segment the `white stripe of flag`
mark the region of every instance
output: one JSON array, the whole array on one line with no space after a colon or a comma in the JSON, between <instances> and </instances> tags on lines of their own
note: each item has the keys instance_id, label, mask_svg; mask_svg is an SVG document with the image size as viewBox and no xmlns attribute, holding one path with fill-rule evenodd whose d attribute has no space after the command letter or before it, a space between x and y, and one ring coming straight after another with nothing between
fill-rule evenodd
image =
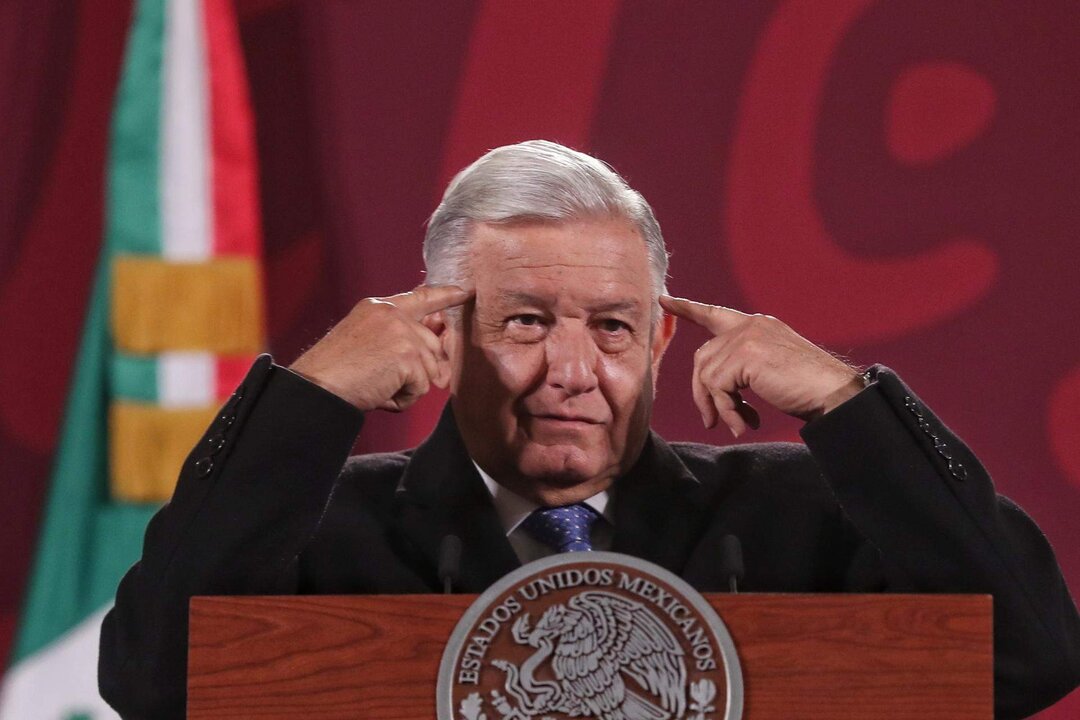
<instances>
[{"instance_id":1,"label":"white stripe of flag","mask_svg":"<svg viewBox=\"0 0 1080 720\"><path fill-rule=\"evenodd\" d=\"M209 407L215 403L217 367L216 358L209 353L199 352L164 352L158 356L157 368L158 404L164 408Z\"/></svg>"},{"instance_id":2,"label":"white stripe of flag","mask_svg":"<svg viewBox=\"0 0 1080 720\"><path fill-rule=\"evenodd\" d=\"M203 9L200 0L170 0L166 5L166 21L161 122L161 164L159 170L163 257L168 260L187 262L205 261L212 255L212 227L210 221L211 179L209 166L208 127L209 114Z\"/></svg>"}]
</instances>

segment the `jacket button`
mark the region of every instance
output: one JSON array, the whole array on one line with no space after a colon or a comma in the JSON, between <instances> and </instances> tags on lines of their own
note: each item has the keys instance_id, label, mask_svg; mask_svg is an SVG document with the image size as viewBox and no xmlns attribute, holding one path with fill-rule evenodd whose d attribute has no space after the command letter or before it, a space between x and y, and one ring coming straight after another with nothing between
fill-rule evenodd
<instances>
[{"instance_id":1,"label":"jacket button","mask_svg":"<svg viewBox=\"0 0 1080 720\"><path fill-rule=\"evenodd\" d=\"M201 477L205 477L211 473L213 469L213 460L209 457L203 457L196 463L195 467L197 474Z\"/></svg>"},{"instance_id":2,"label":"jacket button","mask_svg":"<svg viewBox=\"0 0 1080 720\"><path fill-rule=\"evenodd\" d=\"M211 454L216 454L226 445L226 439L224 435L220 433L216 433L207 439Z\"/></svg>"},{"instance_id":3,"label":"jacket button","mask_svg":"<svg viewBox=\"0 0 1080 720\"><path fill-rule=\"evenodd\" d=\"M935 451L943 458L947 460L952 460L952 453L947 449L947 444L939 437L935 434L931 432L929 435L932 441Z\"/></svg>"}]
</instances>

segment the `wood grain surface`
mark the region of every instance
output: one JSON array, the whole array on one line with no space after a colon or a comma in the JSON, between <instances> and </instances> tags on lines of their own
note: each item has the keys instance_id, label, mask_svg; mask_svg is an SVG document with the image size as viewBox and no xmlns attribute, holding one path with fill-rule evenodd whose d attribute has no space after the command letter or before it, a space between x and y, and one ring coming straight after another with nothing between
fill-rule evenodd
<instances>
[{"instance_id":1,"label":"wood grain surface","mask_svg":"<svg viewBox=\"0 0 1080 720\"><path fill-rule=\"evenodd\" d=\"M777 718L918 718L922 720L992 719L992 633L990 596L939 595L744 595L706 595L725 623L737 646L745 687L745 719L758 720ZM191 600L188 718L327 718L424 720L435 717L435 682L443 648L456 622L476 596L409 595L401 596L204 597Z\"/></svg>"}]
</instances>

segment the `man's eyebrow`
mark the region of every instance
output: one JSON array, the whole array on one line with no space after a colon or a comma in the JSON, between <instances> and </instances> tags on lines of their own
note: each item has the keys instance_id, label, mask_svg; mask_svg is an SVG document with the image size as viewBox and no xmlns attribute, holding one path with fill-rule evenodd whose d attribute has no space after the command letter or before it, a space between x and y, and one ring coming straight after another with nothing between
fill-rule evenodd
<instances>
[{"instance_id":1,"label":"man's eyebrow","mask_svg":"<svg viewBox=\"0 0 1080 720\"><path fill-rule=\"evenodd\" d=\"M592 305L587 308L591 313L616 312L632 312L641 309L641 303L636 300L622 300L620 301L614 301Z\"/></svg>"},{"instance_id":2,"label":"man's eyebrow","mask_svg":"<svg viewBox=\"0 0 1080 720\"><path fill-rule=\"evenodd\" d=\"M519 305L546 306L551 304L552 298L547 298L530 293L518 290L500 289L496 294L496 301L504 304Z\"/></svg>"}]
</instances>

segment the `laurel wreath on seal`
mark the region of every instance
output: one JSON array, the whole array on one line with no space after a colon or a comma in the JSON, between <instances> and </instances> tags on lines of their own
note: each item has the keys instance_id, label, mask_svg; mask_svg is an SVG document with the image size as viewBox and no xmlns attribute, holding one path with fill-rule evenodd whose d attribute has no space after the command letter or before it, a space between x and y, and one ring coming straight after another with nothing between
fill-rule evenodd
<instances>
[{"instance_id":1,"label":"laurel wreath on seal","mask_svg":"<svg viewBox=\"0 0 1080 720\"><path fill-rule=\"evenodd\" d=\"M459 712L463 720L488 720L486 714L482 712L483 700L479 693L473 692L461 701Z\"/></svg>"},{"instance_id":2,"label":"laurel wreath on seal","mask_svg":"<svg viewBox=\"0 0 1080 720\"><path fill-rule=\"evenodd\" d=\"M695 713L691 720L707 720L707 714L717 711L715 707L712 703L715 699L717 692L716 686L711 680L703 679L690 683L690 690L691 702L688 708Z\"/></svg>"},{"instance_id":3,"label":"laurel wreath on seal","mask_svg":"<svg viewBox=\"0 0 1080 720\"><path fill-rule=\"evenodd\" d=\"M708 720L709 714L715 712L716 708L713 704L717 694L716 685L710 680L703 678L690 684L690 691L691 701L688 709L694 714L687 720ZM488 720L487 714L483 712L484 699L476 692L472 692L460 702L459 713L462 720ZM503 720L514 720L525 717L517 710L509 706L505 697L497 691L492 691L493 703ZM555 720L549 716L545 716L540 720Z\"/></svg>"}]
</instances>

